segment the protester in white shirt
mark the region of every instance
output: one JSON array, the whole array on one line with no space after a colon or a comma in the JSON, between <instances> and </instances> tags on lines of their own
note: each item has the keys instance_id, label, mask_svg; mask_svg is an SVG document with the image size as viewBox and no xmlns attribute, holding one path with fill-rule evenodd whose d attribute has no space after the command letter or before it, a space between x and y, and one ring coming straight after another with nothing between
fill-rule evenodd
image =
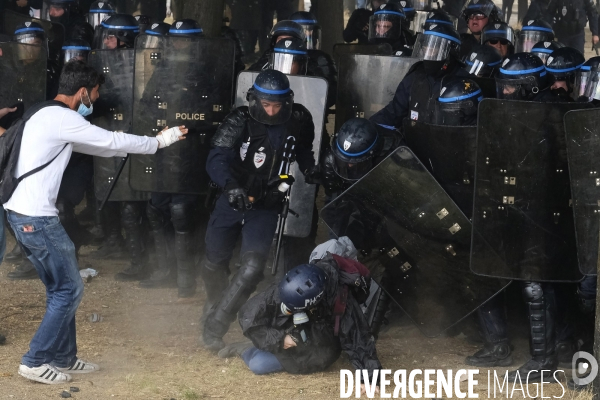
<instances>
[{"instance_id":1,"label":"protester in white shirt","mask_svg":"<svg viewBox=\"0 0 600 400\"><path fill-rule=\"evenodd\" d=\"M74 245L60 223L55 203L63 173L73 151L104 157L123 156L127 153L151 154L184 138L188 130L182 127L164 130L155 137L140 136L108 131L90 124L83 118L92 113L94 101L99 98L98 89L104 78L83 62L74 61L65 65L60 78L58 93L55 100L64 103L68 108L53 106L44 108L32 116L25 125L16 172L18 177L46 163L56 157L47 167L21 181L10 199L4 205L13 230L46 287L48 300L45 314L41 324L31 342L29 351L23 356L18 373L28 379L48 384L58 384L70 381L72 373L86 373L100 370L97 365L83 361L77 357L75 314L83 294L83 284L79 271Z\"/></svg>"}]
</instances>

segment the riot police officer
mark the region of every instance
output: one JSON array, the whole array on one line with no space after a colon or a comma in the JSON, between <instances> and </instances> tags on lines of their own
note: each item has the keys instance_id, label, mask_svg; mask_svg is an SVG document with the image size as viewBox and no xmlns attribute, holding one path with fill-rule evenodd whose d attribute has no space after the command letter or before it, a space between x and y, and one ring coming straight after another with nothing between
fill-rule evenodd
<instances>
[{"instance_id":1,"label":"riot police officer","mask_svg":"<svg viewBox=\"0 0 600 400\"><path fill-rule=\"evenodd\" d=\"M328 89L327 108L332 107L335 103L335 97L337 93L337 68L334 61L330 55L320 49L321 41L321 30L317 20L311 12L296 12L291 15L289 19L301 25L304 31L306 39L305 40L308 57L307 75L321 77L327 80L328 84Z\"/></svg>"},{"instance_id":2,"label":"riot police officer","mask_svg":"<svg viewBox=\"0 0 600 400\"><path fill-rule=\"evenodd\" d=\"M276 43L271 54L271 60L270 64L272 69L279 71L285 74L294 75L307 75L308 57L308 53L303 42L299 39L293 38L289 38Z\"/></svg>"},{"instance_id":3,"label":"riot police officer","mask_svg":"<svg viewBox=\"0 0 600 400\"><path fill-rule=\"evenodd\" d=\"M270 46L262 55L259 60L250 66L248 70L253 71L260 71L267 68L272 50L277 42L281 40L294 37L301 40L304 42L306 38L303 27L294 21L285 20L277 23L272 29L269 34Z\"/></svg>"},{"instance_id":4,"label":"riot police officer","mask_svg":"<svg viewBox=\"0 0 600 400\"><path fill-rule=\"evenodd\" d=\"M530 20L523 24L522 28L518 35L516 47L516 52L529 52L535 44L541 41L546 42L554 41L555 36L552 27L547 22L537 19L535 20Z\"/></svg>"},{"instance_id":5,"label":"riot police officer","mask_svg":"<svg viewBox=\"0 0 600 400\"><path fill-rule=\"evenodd\" d=\"M483 99L482 89L473 81L467 78L453 77L444 82L444 85L437 100L436 109L436 115L433 122L438 125L453 126L473 126L477 125L477 114L479 102Z\"/></svg>"},{"instance_id":6,"label":"riot police officer","mask_svg":"<svg viewBox=\"0 0 600 400\"><path fill-rule=\"evenodd\" d=\"M570 47L564 47L556 50L546 59L546 70L548 73L551 85L550 90L560 97L561 101L573 101L575 78L577 72L585 62L585 57L577 49Z\"/></svg>"},{"instance_id":7,"label":"riot police officer","mask_svg":"<svg viewBox=\"0 0 600 400\"><path fill-rule=\"evenodd\" d=\"M207 295L203 336L203 343L206 348L217 351L225 346L222 339L239 309L247 300L261 280L284 197L294 179L287 174L290 164L294 158L303 172L314 168L312 145L314 137L314 127L311 115L302 105L293 103L293 94L287 77L279 71L265 70L259 74L248 92L249 106L236 108L219 127L212 140L212 148L207 163L207 171L211 179L223 190L210 217L206 234L206 252L201 269ZM229 283L228 278L229 266L237 239L242 234L241 255L241 267Z\"/></svg>"},{"instance_id":8,"label":"riot police officer","mask_svg":"<svg viewBox=\"0 0 600 400\"><path fill-rule=\"evenodd\" d=\"M503 59L499 51L494 47L478 44L472 48L471 54L467 55L464 61L465 65L465 70L471 75L479 77L485 77L489 78L493 77L500 65Z\"/></svg>"},{"instance_id":9,"label":"riot police officer","mask_svg":"<svg viewBox=\"0 0 600 400\"><path fill-rule=\"evenodd\" d=\"M365 8L358 8L353 11L343 32L343 38L345 42L349 43L357 40L359 44L367 44L368 42L369 22L370 18L373 14L373 11ZM386 4L388 0L371 0L371 9L374 10L378 9L382 4Z\"/></svg>"},{"instance_id":10,"label":"riot police officer","mask_svg":"<svg viewBox=\"0 0 600 400\"><path fill-rule=\"evenodd\" d=\"M523 281L522 286L523 297L526 304L530 323L530 350L533 357L518 369L507 374L509 381L514 381L517 371L521 377L528 376L528 380L540 379L542 370L555 370L557 366L557 360L555 348L556 335L555 331L556 313L554 294L554 288L551 283L531 282ZM558 101L558 96L550 91L547 76L544 65L538 57L528 53L517 53L507 58L496 77L498 98L508 99L547 102ZM481 366L511 365L510 348L506 331L506 322L502 311L501 304L492 303L489 308L479 313L480 317L486 317L482 322L482 328L484 332L485 347L474 355L466 359L467 364Z\"/></svg>"},{"instance_id":11,"label":"riot police officer","mask_svg":"<svg viewBox=\"0 0 600 400\"><path fill-rule=\"evenodd\" d=\"M499 51L503 59L509 55L514 54L515 37L513 29L507 24L503 22L495 22L487 25L483 28L481 38L481 43L495 48Z\"/></svg>"},{"instance_id":12,"label":"riot police officer","mask_svg":"<svg viewBox=\"0 0 600 400\"><path fill-rule=\"evenodd\" d=\"M63 52L63 63L67 64L66 63L74 59L85 62L87 61L87 57L91 49L89 44L83 40L79 39L73 39L65 42L62 48Z\"/></svg>"},{"instance_id":13,"label":"riot police officer","mask_svg":"<svg viewBox=\"0 0 600 400\"><path fill-rule=\"evenodd\" d=\"M87 17L87 22L91 25L93 29L96 29L101 23L112 15L116 12L114 7L109 1L99 0L95 0L91 5Z\"/></svg>"},{"instance_id":14,"label":"riot police officer","mask_svg":"<svg viewBox=\"0 0 600 400\"><path fill-rule=\"evenodd\" d=\"M102 22L101 25L102 29L96 30L95 46L102 49L133 48L135 39L140 32L140 31L137 21L132 15L126 14L114 14Z\"/></svg>"},{"instance_id":15,"label":"riot police officer","mask_svg":"<svg viewBox=\"0 0 600 400\"><path fill-rule=\"evenodd\" d=\"M75 0L44 0L44 12L41 18L54 22L62 24L65 28L65 37L68 39L82 39L91 44L93 40L94 31L93 27L87 23L85 17L79 13Z\"/></svg>"},{"instance_id":16,"label":"riot police officer","mask_svg":"<svg viewBox=\"0 0 600 400\"><path fill-rule=\"evenodd\" d=\"M369 19L369 43L389 43L395 53L400 51L405 55L407 51L410 56L410 48L414 43L414 38L410 32L402 26L406 24L406 18L402 8L395 4L382 4Z\"/></svg>"},{"instance_id":17,"label":"riot police officer","mask_svg":"<svg viewBox=\"0 0 600 400\"><path fill-rule=\"evenodd\" d=\"M187 298L195 295L196 285L196 275L193 236L195 228L196 204L198 200L198 195L192 194L153 192L146 208L146 212L154 238L158 267L149 278L140 282L140 286L146 288L157 288L177 282L179 298ZM163 87L168 88L176 85L183 88L181 96L187 92L187 86L197 84L197 75L191 69L195 67L186 61L175 61L172 66L174 73L171 82L166 83L157 81L153 82L149 87ZM196 38L203 37L203 30L194 19L183 19L173 22L167 35L186 38ZM168 242L170 230L174 230L173 252L177 261L175 266L169 258ZM153 31L161 26L150 27Z\"/></svg>"},{"instance_id":18,"label":"riot police officer","mask_svg":"<svg viewBox=\"0 0 600 400\"><path fill-rule=\"evenodd\" d=\"M596 56L591 58L585 62L577 72L575 84L575 88L577 100L581 102L591 102L597 107L600 103L600 56Z\"/></svg>"},{"instance_id":19,"label":"riot police officer","mask_svg":"<svg viewBox=\"0 0 600 400\"><path fill-rule=\"evenodd\" d=\"M431 123L437 94L441 88L442 80L447 76L459 73L461 66L458 60L459 49L461 41L457 32L450 26L438 24L432 24L428 29L418 36L413 52L413 56L424 60L415 64L397 87L393 100L384 108L372 116L370 120L374 123L394 129L401 129L404 118L409 117L413 120Z\"/></svg>"},{"instance_id":20,"label":"riot police officer","mask_svg":"<svg viewBox=\"0 0 600 400\"><path fill-rule=\"evenodd\" d=\"M556 0L549 3L546 17L553 22L552 26L558 40L566 46L572 47L584 53L585 35L584 30L589 20L589 28L592 34L592 41L595 46L600 41L598 30L598 14L594 2L590 0L576 0L572 1Z\"/></svg>"},{"instance_id":21,"label":"riot police officer","mask_svg":"<svg viewBox=\"0 0 600 400\"><path fill-rule=\"evenodd\" d=\"M530 53L535 55L539 57L545 64L547 59L551 53L560 48L565 47L562 43L555 41L546 41L542 42L539 42L534 45L531 50Z\"/></svg>"},{"instance_id":22,"label":"riot police officer","mask_svg":"<svg viewBox=\"0 0 600 400\"><path fill-rule=\"evenodd\" d=\"M490 23L501 22L501 19L498 14L498 10L492 0L471 0L464 10L462 15L467 24L470 33L465 33L461 34L462 47L461 48L461 54L464 55L469 54L472 46L477 43L482 43L481 40L482 30Z\"/></svg>"}]
</instances>

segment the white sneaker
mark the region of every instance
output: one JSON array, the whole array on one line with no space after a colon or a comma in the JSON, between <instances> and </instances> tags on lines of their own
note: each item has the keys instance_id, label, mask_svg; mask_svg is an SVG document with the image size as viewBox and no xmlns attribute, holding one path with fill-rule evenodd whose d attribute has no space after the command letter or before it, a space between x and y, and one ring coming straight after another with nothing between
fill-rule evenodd
<instances>
[{"instance_id":1,"label":"white sneaker","mask_svg":"<svg viewBox=\"0 0 600 400\"><path fill-rule=\"evenodd\" d=\"M99 371L100 369L98 365L84 361L78 358L74 364L70 367L60 368L62 367L55 367L60 371L64 373L74 374L89 373Z\"/></svg>"},{"instance_id":2,"label":"white sneaker","mask_svg":"<svg viewBox=\"0 0 600 400\"><path fill-rule=\"evenodd\" d=\"M27 379L46 384L60 384L68 382L72 380L71 376L58 370L57 368L52 366L48 364L44 364L39 367L33 367L31 368L21 364L18 370L18 374Z\"/></svg>"}]
</instances>

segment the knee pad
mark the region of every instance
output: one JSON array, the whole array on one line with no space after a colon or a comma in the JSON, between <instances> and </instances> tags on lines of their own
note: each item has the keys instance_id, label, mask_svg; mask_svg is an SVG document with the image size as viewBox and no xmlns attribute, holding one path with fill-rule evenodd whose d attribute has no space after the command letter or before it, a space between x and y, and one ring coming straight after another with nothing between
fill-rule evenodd
<instances>
[{"instance_id":1,"label":"knee pad","mask_svg":"<svg viewBox=\"0 0 600 400\"><path fill-rule=\"evenodd\" d=\"M241 266L239 272L243 281L250 285L256 285L262 280L265 265L266 257L259 253L250 251L245 253L242 257Z\"/></svg>"},{"instance_id":2,"label":"knee pad","mask_svg":"<svg viewBox=\"0 0 600 400\"><path fill-rule=\"evenodd\" d=\"M169 205L171 216L171 220L175 231L180 232L190 232L193 228L195 203L180 203L176 204L170 203Z\"/></svg>"},{"instance_id":3,"label":"knee pad","mask_svg":"<svg viewBox=\"0 0 600 400\"><path fill-rule=\"evenodd\" d=\"M148 202L146 208L146 212L150 226L153 231L158 231L165 227L166 223L166 219L163 213L156 207L151 204L151 202Z\"/></svg>"},{"instance_id":4,"label":"knee pad","mask_svg":"<svg viewBox=\"0 0 600 400\"><path fill-rule=\"evenodd\" d=\"M541 282L524 282L523 292L522 290L524 300L528 303L536 303L543 299L544 294Z\"/></svg>"},{"instance_id":5,"label":"knee pad","mask_svg":"<svg viewBox=\"0 0 600 400\"><path fill-rule=\"evenodd\" d=\"M128 229L126 228L137 226L141 223L141 205L136 202L123 202L121 209L121 222L124 228Z\"/></svg>"}]
</instances>

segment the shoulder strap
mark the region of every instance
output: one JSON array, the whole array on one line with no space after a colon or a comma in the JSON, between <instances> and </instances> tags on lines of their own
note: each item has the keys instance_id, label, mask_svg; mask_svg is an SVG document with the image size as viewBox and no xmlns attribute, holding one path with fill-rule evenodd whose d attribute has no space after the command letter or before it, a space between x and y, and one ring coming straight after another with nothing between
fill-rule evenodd
<instances>
[{"instance_id":1,"label":"shoulder strap","mask_svg":"<svg viewBox=\"0 0 600 400\"><path fill-rule=\"evenodd\" d=\"M23 116L23 124L27 121L36 113L42 109L51 106L57 106L65 108L69 108L67 105L59 101L54 100L51 100L38 103L29 108ZM24 179L42 170L52 163L62 152L66 148L68 143L66 143L56 156L55 156L49 161L43 165L36 168L28 172L21 176L17 179L17 183L19 183ZM23 127L24 131L24 124Z\"/></svg>"},{"instance_id":2,"label":"shoulder strap","mask_svg":"<svg viewBox=\"0 0 600 400\"><path fill-rule=\"evenodd\" d=\"M62 152L66 147L68 143L66 143L56 156L55 156L49 161L43 165L36 168L28 172L21 176L17 179L17 183L21 182L24 179L44 169L45 168L55 160Z\"/></svg>"}]
</instances>

